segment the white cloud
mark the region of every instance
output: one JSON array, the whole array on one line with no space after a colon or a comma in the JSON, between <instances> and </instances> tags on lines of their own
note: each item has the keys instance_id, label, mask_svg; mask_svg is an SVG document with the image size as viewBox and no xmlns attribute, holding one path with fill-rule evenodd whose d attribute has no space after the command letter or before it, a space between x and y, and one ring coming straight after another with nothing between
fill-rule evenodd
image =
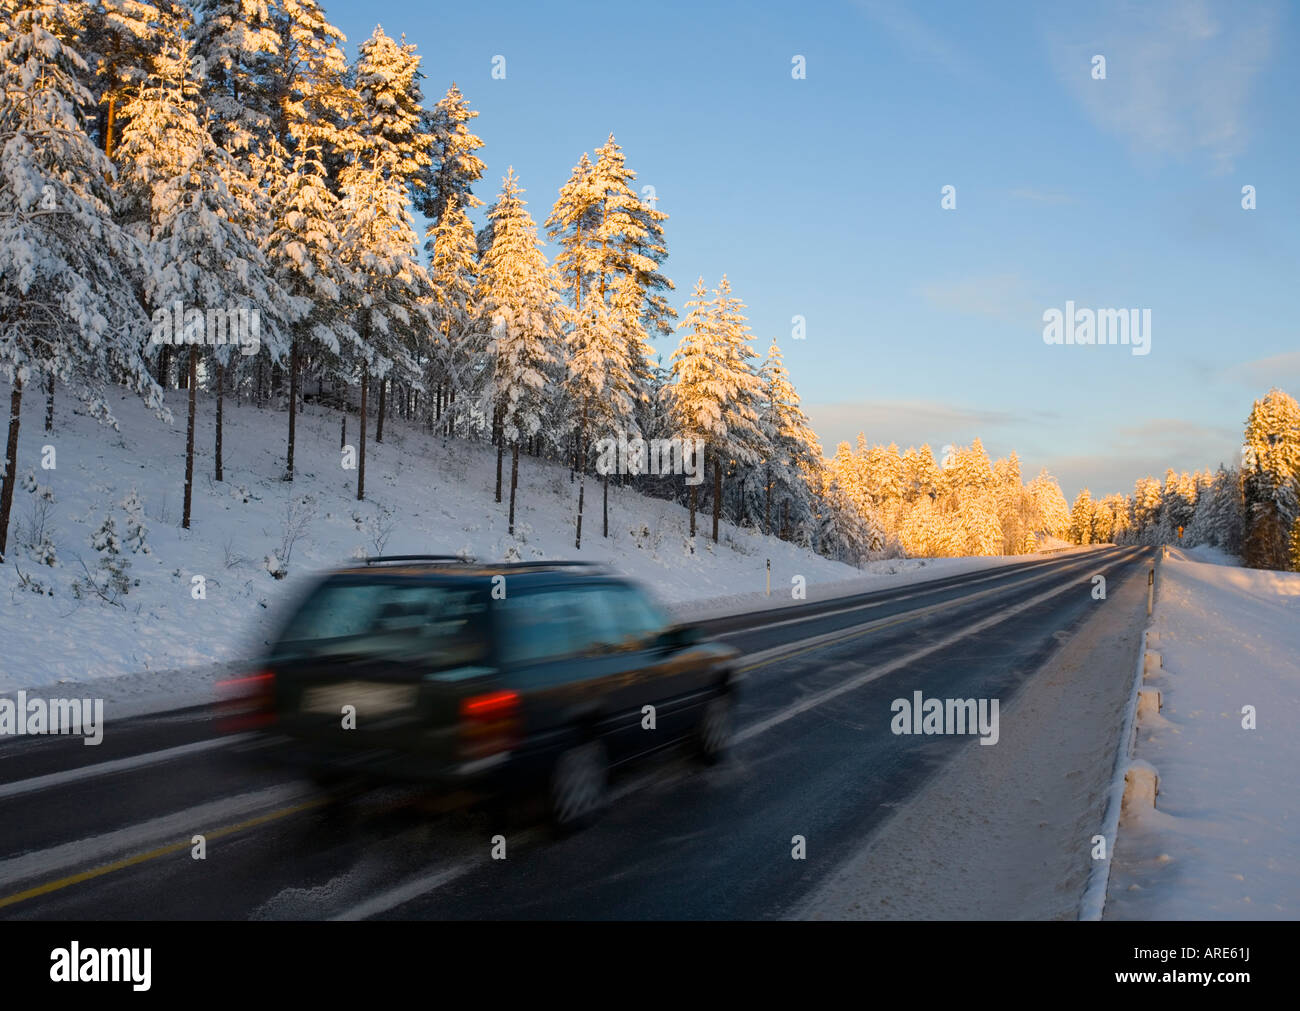
<instances>
[{"instance_id":1,"label":"white cloud","mask_svg":"<svg viewBox=\"0 0 1300 1011\"><path fill-rule=\"evenodd\" d=\"M1203 155L1218 173L1228 173L1247 146L1250 88L1272 55L1280 16L1274 2L1250 4L1220 0L1164 0L1143 5L1110 1L1100 12L1072 25L1053 25L1048 31L1051 61L1064 83L1098 127L1127 139L1135 153L1154 157ZM1106 58L1106 80L1092 79L1092 56L1099 54Z\"/></svg>"}]
</instances>

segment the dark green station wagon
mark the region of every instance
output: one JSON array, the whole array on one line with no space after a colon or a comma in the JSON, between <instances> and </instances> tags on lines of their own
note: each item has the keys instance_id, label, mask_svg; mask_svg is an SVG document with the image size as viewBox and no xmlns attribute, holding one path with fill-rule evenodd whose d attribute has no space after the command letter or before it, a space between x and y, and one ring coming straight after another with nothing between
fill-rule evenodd
<instances>
[{"instance_id":1,"label":"dark green station wagon","mask_svg":"<svg viewBox=\"0 0 1300 1011\"><path fill-rule=\"evenodd\" d=\"M230 683L237 693L234 728L257 726L272 738L274 756L300 765L325 787L358 775L370 781L405 780L499 792L524 786L544 790L551 820L561 831L582 826L602 810L610 767L686 739L703 762L716 762L728 747L737 679L735 648L705 640L694 626L674 623L642 587L595 564L567 562L482 564L439 556L384 556L326 574L307 591L275 639L258 674Z\"/></svg>"}]
</instances>

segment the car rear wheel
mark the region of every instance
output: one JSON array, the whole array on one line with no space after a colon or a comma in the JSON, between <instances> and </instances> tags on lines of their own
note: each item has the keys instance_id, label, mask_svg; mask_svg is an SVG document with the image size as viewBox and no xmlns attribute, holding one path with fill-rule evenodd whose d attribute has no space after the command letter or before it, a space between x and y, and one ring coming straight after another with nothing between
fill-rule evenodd
<instances>
[{"instance_id":1,"label":"car rear wheel","mask_svg":"<svg viewBox=\"0 0 1300 1011\"><path fill-rule=\"evenodd\" d=\"M722 692L709 700L704 706L696 731L696 752L702 762L712 765L720 761L726 754L730 747L732 736L732 700L729 692Z\"/></svg>"},{"instance_id":2,"label":"car rear wheel","mask_svg":"<svg viewBox=\"0 0 1300 1011\"><path fill-rule=\"evenodd\" d=\"M599 738L586 741L563 752L557 760L551 774L549 788L549 814L552 827L562 834L578 830L596 819L605 806L608 771L608 759L604 744Z\"/></svg>"}]
</instances>

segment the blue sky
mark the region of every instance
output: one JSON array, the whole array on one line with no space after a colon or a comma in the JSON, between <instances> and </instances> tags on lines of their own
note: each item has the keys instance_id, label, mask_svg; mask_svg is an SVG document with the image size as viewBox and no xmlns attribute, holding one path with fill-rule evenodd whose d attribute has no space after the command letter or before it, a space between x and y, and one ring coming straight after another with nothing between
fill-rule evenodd
<instances>
[{"instance_id":1,"label":"blue sky","mask_svg":"<svg viewBox=\"0 0 1300 1011\"><path fill-rule=\"evenodd\" d=\"M1249 403L1275 384L1300 396L1299 84L1297 8L1285 3L1097 3L1084 12L1044 3L909 3L878 0L629 5L595 2L432 4L425 0L326 0L327 15L348 35L348 57L377 24L419 46L429 105L455 80L481 115L474 123L489 168L478 194L489 200L513 164L539 224L578 158L614 132L641 184L654 186L666 228L679 309L701 274L712 288L724 272L748 308L758 350L776 336L826 453L862 429L872 442L942 446L981 438L993 457L1017 450L1026 476L1048 466L1070 498L1085 484L1096 494L1130 490L1136 477L1235 461ZM1043 342L1043 312L1071 300L1079 307L1151 309L1151 352L1139 357L1123 346L1049 346ZM956 187L956 209L941 210L941 187ZM793 316L806 317L806 339L791 340ZM1244 185L1256 187L1256 210L1241 208ZM1106 58L1106 80L1091 76L1096 54ZM505 56L506 79L492 79L492 60ZM806 79L790 75L795 55L806 60Z\"/></svg>"}]
</instances>

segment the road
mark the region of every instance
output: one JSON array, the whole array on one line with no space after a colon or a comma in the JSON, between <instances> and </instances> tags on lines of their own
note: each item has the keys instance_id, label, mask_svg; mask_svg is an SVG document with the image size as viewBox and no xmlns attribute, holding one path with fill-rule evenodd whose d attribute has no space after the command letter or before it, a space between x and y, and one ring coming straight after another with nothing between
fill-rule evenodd
<instances>
[{"instance_id":1,"label":"road","mask_svg":"<svg viewBox=\"0 0 1300 1011\"><path fill-rule=\"evenodd\" d=\"M673 750L616 772L612 807L597 825L558 842L525 820L413 789L385 788L333 805L292 774L251 769L238 741L219 737L207 707L109 723L103 745L91 748L72 738L13 738L0 743L0 917L16 919L764 919L780 917L853 853L946 762L960 761L970 737L895 735L890 728L892 700L923 690L926 697L999 699L1003 709L1076 627L1098 614L1091 578L1103 573L1112 586L1146 571L1150 550L1105 548L897 587L838 601L800 604L767 614L712 622L710 630L744 651L746 675L736 714L737 740L729 760L703 769ZM205 859L194 859L195 834L205 837ZM805 859L792 859L795 836L804 839Z\"/></svg>"}]
</instances>

